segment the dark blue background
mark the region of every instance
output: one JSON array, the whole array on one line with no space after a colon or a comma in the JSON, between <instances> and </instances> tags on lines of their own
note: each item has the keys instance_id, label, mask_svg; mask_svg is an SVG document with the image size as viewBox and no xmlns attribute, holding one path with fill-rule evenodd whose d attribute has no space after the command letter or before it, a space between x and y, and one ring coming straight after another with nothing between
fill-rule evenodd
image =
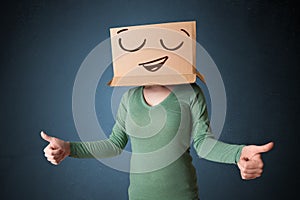
<instances>
[{"instance_id":1,"label":"dark blue background","mask_svg":"<svg viewBox=\"0 0 300 200\"><path fill-rule=\"evenodd\" d=\"M291 1L237 0L212 1L192 0L181 1L177 0L141 1L120 0L98 1L32 1L12 1L8 4L1 4L1 52L0 85L1 92L0 105L0 161L1 199L101 199L105 200L116 199L127 199L128 174L108 168L96 160L66 159L60 166L53 166L46 161L42 151L46 144L39 136L40 130L44 130L49 134L67 140L79 140L72 117L72 89L76 74L83 60L94 47L109 36L109 27L186 20L197 20L197 40L210 54L219 68L226 88L228 103L227 117L221 138L225 142L248 144L262 144L271 140L275 142L275 149L264 155L265 171L261 178L249 181L241 180L237 166L220 164L198 159L193 150L194 162L197 169L201 200L240 199L248 200L277 199L289 199L289 195L294 194L299 180L297 158L299 139L298 133L299 113L299 31L295 5ZM97 109L101 114L101 122L109 134L114 119L109 109L105 110L109 106L112 89L102 85L112 77L112 69L106 72L100 85L103 90L98 90L97 96L104 100L97 105ZM293 179L297 184L292 184Z\"/></svg>"}]
</instances>

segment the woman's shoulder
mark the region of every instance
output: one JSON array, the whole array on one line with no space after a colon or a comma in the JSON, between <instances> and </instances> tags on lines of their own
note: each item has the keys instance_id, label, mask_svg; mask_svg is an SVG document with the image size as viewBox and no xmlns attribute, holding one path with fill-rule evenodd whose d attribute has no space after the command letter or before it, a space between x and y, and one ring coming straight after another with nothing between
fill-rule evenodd
<instances>
[{"instance_id":1,"label":"woman's shoulder","mask_svg":"<svg viewBox=\"0 0 300 200\"><path fill-rule=\"evenodd\" d=\"M122 99L124 100L128 100L130 97L135 96L142 90L142 86L136 86L138 87L133 87L128 89L123 95Z\"/></svg>"},{"instance_id":2,"label":"woman's shoulder","mask_svg":"<svg viewBox=\"0 0 300 200\"><path fill-rule=\"evenodd\" d=\"M186 84L178 85L174 88L174 92L180 96L181 97L187 97L191 98L192 96L192 98L196 96L203 95L202 89L200 87L197 83L194 83L190 84Z\"/></svg>"}]
</instances>

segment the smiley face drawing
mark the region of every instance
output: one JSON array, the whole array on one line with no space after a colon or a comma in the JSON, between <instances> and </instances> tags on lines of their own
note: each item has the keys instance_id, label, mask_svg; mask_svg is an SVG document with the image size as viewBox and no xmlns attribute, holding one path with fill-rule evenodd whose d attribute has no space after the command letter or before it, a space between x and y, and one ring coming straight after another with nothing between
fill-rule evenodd
<instances>
[{"instance_id":1,"label":"smiley face drawing","mask_svg":"<svg viewBox=\"0 0 300 200\"><path fill-rule=\"evenodd\" d=\"M111 86L130 86L153 85L169 85L189 83L195 82L197 75L203 82L204 80L203 76L196 70L196 57L195 59L196 51L196 21L189 21L187 22L175 22L156 24L131 26L127 27L113 28L110 29L113 64L114 77L108 84Z\"/></svg>"}]
</instances>

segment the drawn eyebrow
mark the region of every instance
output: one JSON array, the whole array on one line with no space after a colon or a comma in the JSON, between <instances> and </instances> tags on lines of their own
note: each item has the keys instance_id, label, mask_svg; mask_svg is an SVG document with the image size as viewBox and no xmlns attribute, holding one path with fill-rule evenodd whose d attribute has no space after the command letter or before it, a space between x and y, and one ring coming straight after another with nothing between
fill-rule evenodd
<instances>
[{"instance_id":1,"label":"drawn eyebrow","mask_svg":"<svg viewBox=\"0 0 300 200\"><path fill-rule=\"evenodd\" d=\"M188 35L190 38L190 35L186 30L182 29L179 29Z\"/></svg>"},{"instance_id":2,"label":"drawn eyebrow","mask_svg":"<svg viewBox=\"0 0 300 200\"><path fill-rule=\"evenodd\" d=\"M118 34L124 31L127 31L129 29L122 29L118 31L117 30L117 34Z\"/></svg>"}]
</instances>

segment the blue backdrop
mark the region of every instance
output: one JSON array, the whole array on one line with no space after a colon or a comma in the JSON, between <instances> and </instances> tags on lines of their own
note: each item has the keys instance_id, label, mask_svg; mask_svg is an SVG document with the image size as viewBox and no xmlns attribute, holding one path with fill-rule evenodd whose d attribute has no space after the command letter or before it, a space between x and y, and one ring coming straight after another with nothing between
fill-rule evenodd
<instances>
[{"instance_id":1,"label":"blue backdrop","mask_svg":"<svg viewBox=\"0 0 300 200\"><path fill-rule=\"evenodd\" d=\"M298 166L296 162L299 140L297 124L299 120L299 50L299 31L295 5L288 1L240 0L209 1L195 0L185 0L133 1L129 0L85 1L74 0L54 1L20 0L1 5L1 53L0 86L1 91L0 106L0 163L1 199L70 199L74 200L91 199L109 200L114 199L127 200L128 174L114 170L95 160L66 159L59 167L49 164L43 156L42 151L46 144L39 136L40 130L44 130L49 134L67 140L78 141L79 137L76 131L72 114L72 90L77 71L88 53L99 43L109 37L109 27L187 20L197 20L197 40L210 54L218 66L226 88L228 109L225 125L220 139L226 142L246 144L262 144L269 141L275 141L275 149L264 155L265 171L262 177L252 181L243 181L236 166L215 163L200 159L192 152L197 172L201 200L240 199L246 200L285 199L294 192L296 186L290 183L293 179L299 184ZM101 79L96 96L99 115L105 132L109 133L114 122L110 107L110 98L113 90L104 84L113 76L111 67Z\"/></svg>"}]
</instances>

